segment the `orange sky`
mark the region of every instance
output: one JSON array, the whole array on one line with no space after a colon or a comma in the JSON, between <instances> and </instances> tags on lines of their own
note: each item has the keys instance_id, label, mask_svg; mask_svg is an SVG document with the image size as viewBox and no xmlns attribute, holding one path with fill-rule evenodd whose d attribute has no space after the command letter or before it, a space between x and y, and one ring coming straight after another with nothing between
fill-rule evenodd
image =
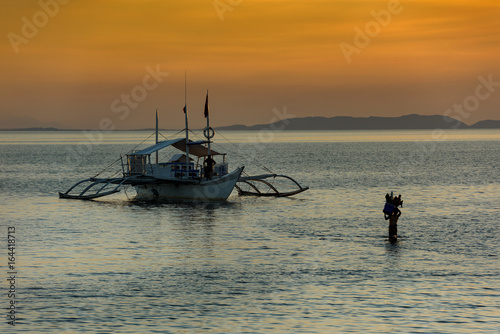
<instances>
[{"instance_id":1,"label":"orange sky","mask_svg":"<svg viewBox=\"0 0 500 334\"><path fill-rule=\"evenodd\" d=\"M287 108L288 113L299 117L348 115L357 116L395 116L413 113L426 114L443 114L455 104L469 103L470 112L462 113L462 120L469 124L485 119L500 119L500 85L480 88L482 99L475 98L480 76L487 81L500 82L500 3L495 0L396 1L274 0L41 0L42 6L38 0L1 0L0 29L2 33L0 60L0 128L39 124L46 125L55 124L67 128L98 128L102 119L108 119L119 129L154 127L154 109L160 110L161 128L183 128L184 70L188 77L188 106L191 127L203 127L203 107L206 89L210 91L211 122L214 126L267 123L274 117L273 110ZM368 26L372 28L369 45L355 44L356 29L365 33ZM147 67L170 73L160 77L160 84L148 77ZM346 57L340 46L348 44L358 50ZM38 22L35 33L24 26ZM130 97L127 104L121 99L133 92L138 99ZM387 21L376 22L373 13L377 13ZM213 4L226 7L217 11Z\"/></svg>"}]
</instances>

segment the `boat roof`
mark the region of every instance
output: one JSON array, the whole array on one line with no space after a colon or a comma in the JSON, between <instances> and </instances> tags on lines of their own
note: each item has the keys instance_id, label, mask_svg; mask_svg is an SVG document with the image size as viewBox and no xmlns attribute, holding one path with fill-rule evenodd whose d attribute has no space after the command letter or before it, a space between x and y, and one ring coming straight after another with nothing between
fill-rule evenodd
<instances>
[{"instance_id":1,"label":"boat roof","mask_svg":"<svg viewBox=\"0 0 500 334\"><path fill-rule=\"evenodd\" d=\"M133 153L128 155L149 155L157 151L167 147L172 146L186 153L186 138L179 138L170 140L163 141L139 151ZM206 147L202 145L204 142L194 142L190 140L189 143L189 154L194 155L200 157L208 156L208 151ZM210 152L211 155L224 155L221 153L219 153L211 149Z\"/></svg>"}]
</instances>

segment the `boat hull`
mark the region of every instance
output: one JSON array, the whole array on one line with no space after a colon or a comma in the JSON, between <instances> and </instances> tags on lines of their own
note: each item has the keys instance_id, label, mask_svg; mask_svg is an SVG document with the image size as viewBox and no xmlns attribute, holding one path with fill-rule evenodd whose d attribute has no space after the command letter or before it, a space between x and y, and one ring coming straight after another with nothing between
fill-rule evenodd
<instances>
[{"instance_id":1,"label":"boat hull","mask_svg":"<svg viewBox=\"0 0 500 334\"><path fill-rule=\"evenodd\" d=\"M209 201L225 201L231 193L243 170L243 166L232 172L214 180L201 180L199 183L167 182L156 184L151 184L137 185L134 187L137 193L135 199L142 201L169 200L186 200Z\"/></svg>"}]
</instances>

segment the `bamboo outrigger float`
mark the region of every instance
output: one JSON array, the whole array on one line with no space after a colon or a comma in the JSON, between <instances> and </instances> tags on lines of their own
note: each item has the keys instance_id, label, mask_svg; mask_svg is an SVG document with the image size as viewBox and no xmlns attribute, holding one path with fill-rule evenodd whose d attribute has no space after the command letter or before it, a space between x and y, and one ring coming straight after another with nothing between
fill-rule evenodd
<instances>
[{"instance_id":1,"label":"bamboo outrigger float","mask_svg":"<svg viewBox=\"0 0 500 334\"><path fill-rule=\"evenodd\" d=\"M124 183L127 180L123 178L98 179L100 178L90 178L78 182L70 188L64 193L59 192L59 197L69 199L83 199L88 200L110 195L121 191L119 189ZM78 194L70 194L71 191L81 184L88 182L91 183ZM100 189L93 193L87 194L92 187L103 184ZM103 191L106 187L111 186L117 184L112 190Z\"/></svg>"},{"instance_id":2,"label":"bamboo outrigger float","mask_svg":"<svg viewBox=\"0 0 500 334\"><path fill-rule=\"evenodd\" d=\"M240 196L250 196L273 197L286 197L294 195L300 193L309 189L309 187L303 187L296 181L292 178L288 176L284 175L272 174L265 174L261 175L253 176L248 176L240 177L238 181L240 183L244 183L250 186L251 191L247 191L243 190L240 186L236 185L235 186ZM275 179L277 178L284 178L288 179L294 183L294 184L299 188L291 191L281 192L272 184L265 179ZM268 192L264 192L261 190L254 183L257 182L262 183L268 187Z\"/></svg>"},{"instance_id":3,"label":"bamboo outrigger float","mask_svg":"<svg viewBox=\"0 0 500 334\"><path fill-rule=\"evenodd\" d=\"M211 148L211 142L216 132L210 127L208 109L208 91L205 106L205 117L207 121L207 126L203 132L206 140L192 141L189 138L187 106L184 107L186 129L184 138L173 139L162 141L158 141L158 113L156 113L156 140L154 145L125 155L120 157L122 169L122 177L103 178L93 177L82 180L76 183L65 192L59 192L59 197L65 199L72 199L91 200L117 193L126 186L133 186L137 194L135 200L163 200L178 199L182 200L223 201L227 199L235 187L238 191L239 195L284 197L295 195L308 189L308 187L303 187L289 176L274 174L266 174L254 176L241 176L245 167L239 167L230 173L225 153L219 153ZM280 192L273 184L265 180L279 178L288 179L298 188L291 191ZM158 162L158 151L171 147L177 149L183 153L174 154L167 162ZM268 192L259 189L256 183L267 186ZM249 185L250 190L243 190L243 184ZM150 161L153 154L156 158L155 162ZM192 157L196 157L196 162Z\"/></svg>"}]
</instances>

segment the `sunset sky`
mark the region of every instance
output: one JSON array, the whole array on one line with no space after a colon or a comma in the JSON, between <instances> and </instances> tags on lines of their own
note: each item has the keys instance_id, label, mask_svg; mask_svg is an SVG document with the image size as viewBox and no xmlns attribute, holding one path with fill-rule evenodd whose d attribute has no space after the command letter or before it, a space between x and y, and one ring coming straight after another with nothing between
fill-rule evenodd
<instances>
[{"instance_id":1,"label":"sunset sky","mask_svg":"<svg viewBox=\"0 0 500 334\"><path fill-rule=\"evenodd\" d=\"M446 112L456 104L467 104L470 111L461 113L462 121L468 124L487 119L500 119L500 2L496 0L404 0L400 1L318 0L297 1L285 0L58 0L1 0L0 29L3 36L0 43L0 128L56 125L63 128L99 128L102 120L107 119L118 129L154 127L154 110L159 109L162 128L183 128L184 76L187 70L188 108L191 128L202 127L204 123L203 112L206 90L209 90L211 121L214 126L267 123L274 117L273 108L295 116L398 116L412 113L457 116L457 111ZM160 71L156 79L149 72ZM488 80L497 84L484 85Z\"/></svg>"}]
</instances>

